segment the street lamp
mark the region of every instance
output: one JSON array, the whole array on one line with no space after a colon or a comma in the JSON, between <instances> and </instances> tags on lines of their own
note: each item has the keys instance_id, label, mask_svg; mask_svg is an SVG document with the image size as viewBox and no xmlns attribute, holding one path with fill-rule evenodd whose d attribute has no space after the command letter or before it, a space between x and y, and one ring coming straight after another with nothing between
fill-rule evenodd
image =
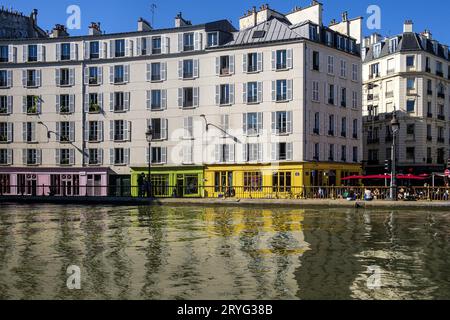
<instances>
[{"instance_id":1,"label":"street lamp","mask_svg":"<svg viewBox=\"0 0 450 320\"><path fill-rule=\"evenodd\" d=\"M148 191L148 197L152 197L151 175L151 151L151 144L153 137L153 129L151 125L149 125L146 133L145 133L148 144L149 151L148 168L148 188L147 193Z\"/></svg>"},{"instance_id":2,"label":"street lamp","mask_svg":"<svg viewBox=\"0 0 450 320\"><path fill-rule=\"evenodd\" d=\"M396 137L398 133L400 128L400 124L397 118L396 113L397 112L393 112L393 117L391 121L391 126L393 134L392 149L392 165L391 178L390 193L390 197L392 201L397 201L397 195L396 174Z\"/></svg>"}]
</instances>

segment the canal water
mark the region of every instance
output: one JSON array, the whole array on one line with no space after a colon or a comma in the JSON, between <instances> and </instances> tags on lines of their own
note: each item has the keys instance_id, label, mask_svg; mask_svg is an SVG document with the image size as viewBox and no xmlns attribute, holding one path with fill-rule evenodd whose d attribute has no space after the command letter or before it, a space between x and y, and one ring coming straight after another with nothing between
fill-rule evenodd
<instances>
[{"instance_id":1,"label":"canal water","mask_svg":"<svg viewBox=\"0 0 450 320\"><path fill-rule=\"evenodd\" d=\"M0 299L450 299L450 213L434 211L405 211L321 210L244 208L61 206L0 205ZM69 266L78 266L80 271L80 290L69 290L67 285Z\"/></svg>"}]
</instances>

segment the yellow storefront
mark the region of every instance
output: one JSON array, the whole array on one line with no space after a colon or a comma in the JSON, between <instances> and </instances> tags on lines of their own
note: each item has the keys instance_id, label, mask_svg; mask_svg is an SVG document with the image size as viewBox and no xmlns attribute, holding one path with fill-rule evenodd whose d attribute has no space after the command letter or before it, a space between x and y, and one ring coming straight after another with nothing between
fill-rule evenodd
<instances>
[{"instance_id":1,"label":"yellow storefront","mask_svg":"<svg viewBox=\"0 0 450 320\"><path fill-rule=\"evenodd\" d=\"M210 166L205 168L205 197L216 198L224 197L273 199L282 198L303 198L308 191L307 188L317 186L323 187L342 186L341 179L347 176L355 174L360 174L362 170L359 164L314 163L288 163L290 164L264 165L220 165Z\"/></svg>"}]
</instances>

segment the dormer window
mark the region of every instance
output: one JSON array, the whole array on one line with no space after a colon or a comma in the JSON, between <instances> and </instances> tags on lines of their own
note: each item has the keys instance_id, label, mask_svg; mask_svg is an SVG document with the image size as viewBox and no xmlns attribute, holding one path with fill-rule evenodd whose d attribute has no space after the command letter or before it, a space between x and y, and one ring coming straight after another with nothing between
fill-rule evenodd
<instances>
[{"instance_id":1,"label":"dormer window","mask_svg":"<svg viewBox=\"0 0 450 320\"><path fill-rule=\"evenodd\" d=\"M326 34L326 44L329 46L333 46L333 36L331 32L327 31Z\"/></svg>"},{"instance_id":2,"label":"dormer window","mask_svg":"<svg viewBox=\"0 0 450 320\"><path fill-rule=\"evenodd\" d=\"M183 36L183 51L193 51L194 49L194 33L185 33Z\"/></svg>"},{"instance_id":3,"label":"dormer window","mask_svg":"<svg viewBox=\"0 0 450 320\"><path fill-rule=\"evenodd\" d=\"M390 39L389 44L389 53L393 53L397 51L398 43L398 38L392 38L394 39Z\"/></svg>"},{"instance_id":4,"label":"dormer window","mask_svg":"<svg viewBox=\"0 0 450 320\"><path fill-rule=\"evenodd\" d=\"M316 26L312 25L309 27L310 31L310 40L312 40L316 41L318 39L317 28Z\"/></svg>"},{"instance_id":5,"label":"dormer window","mask_svg":"<svg viewBox=\"0 0 450 320\"><path fill-rule=\"evenodd\" d=\"M207 35L207 43L208 47L214 47L219 45L219 39L218 32L209 32Z\"/></svg>"},{"instance_id":6,"label":"dormer window","mask_svg":"<svg viewBox=\"0 0 450 320\"><path fill-rule=\"evenodd\" d=\"M380 43L373 45L373 56L375 59L379 57L381 53L381 43Z\"/></svg>"},{"instance_id":7,"label":"dormer window","mask_svg":"<svg viewBox=\"0 0 450 320\"><path fill-rule=\"evenodd\" d=\"M437 56L439 54L438 50L439 48L439 44L436 42L433 43L434 52Z\"/></svg>"}]
</instances>

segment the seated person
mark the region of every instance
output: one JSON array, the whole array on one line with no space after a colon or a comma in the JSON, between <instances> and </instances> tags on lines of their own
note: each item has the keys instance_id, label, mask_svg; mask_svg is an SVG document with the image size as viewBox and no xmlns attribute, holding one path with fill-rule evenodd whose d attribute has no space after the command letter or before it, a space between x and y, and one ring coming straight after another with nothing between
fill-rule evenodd
<instances>
[{"instance_id":1,"label":"seated person","mask_svg":"<svg viewBox=\"0 0 450 320\"><path fill-rule=\"evenodd\" d=\"M364 200L367 201L372 201L373 199L372 191L368 189L366 189L364 195Z\"/></svg>"}]
</instances>

